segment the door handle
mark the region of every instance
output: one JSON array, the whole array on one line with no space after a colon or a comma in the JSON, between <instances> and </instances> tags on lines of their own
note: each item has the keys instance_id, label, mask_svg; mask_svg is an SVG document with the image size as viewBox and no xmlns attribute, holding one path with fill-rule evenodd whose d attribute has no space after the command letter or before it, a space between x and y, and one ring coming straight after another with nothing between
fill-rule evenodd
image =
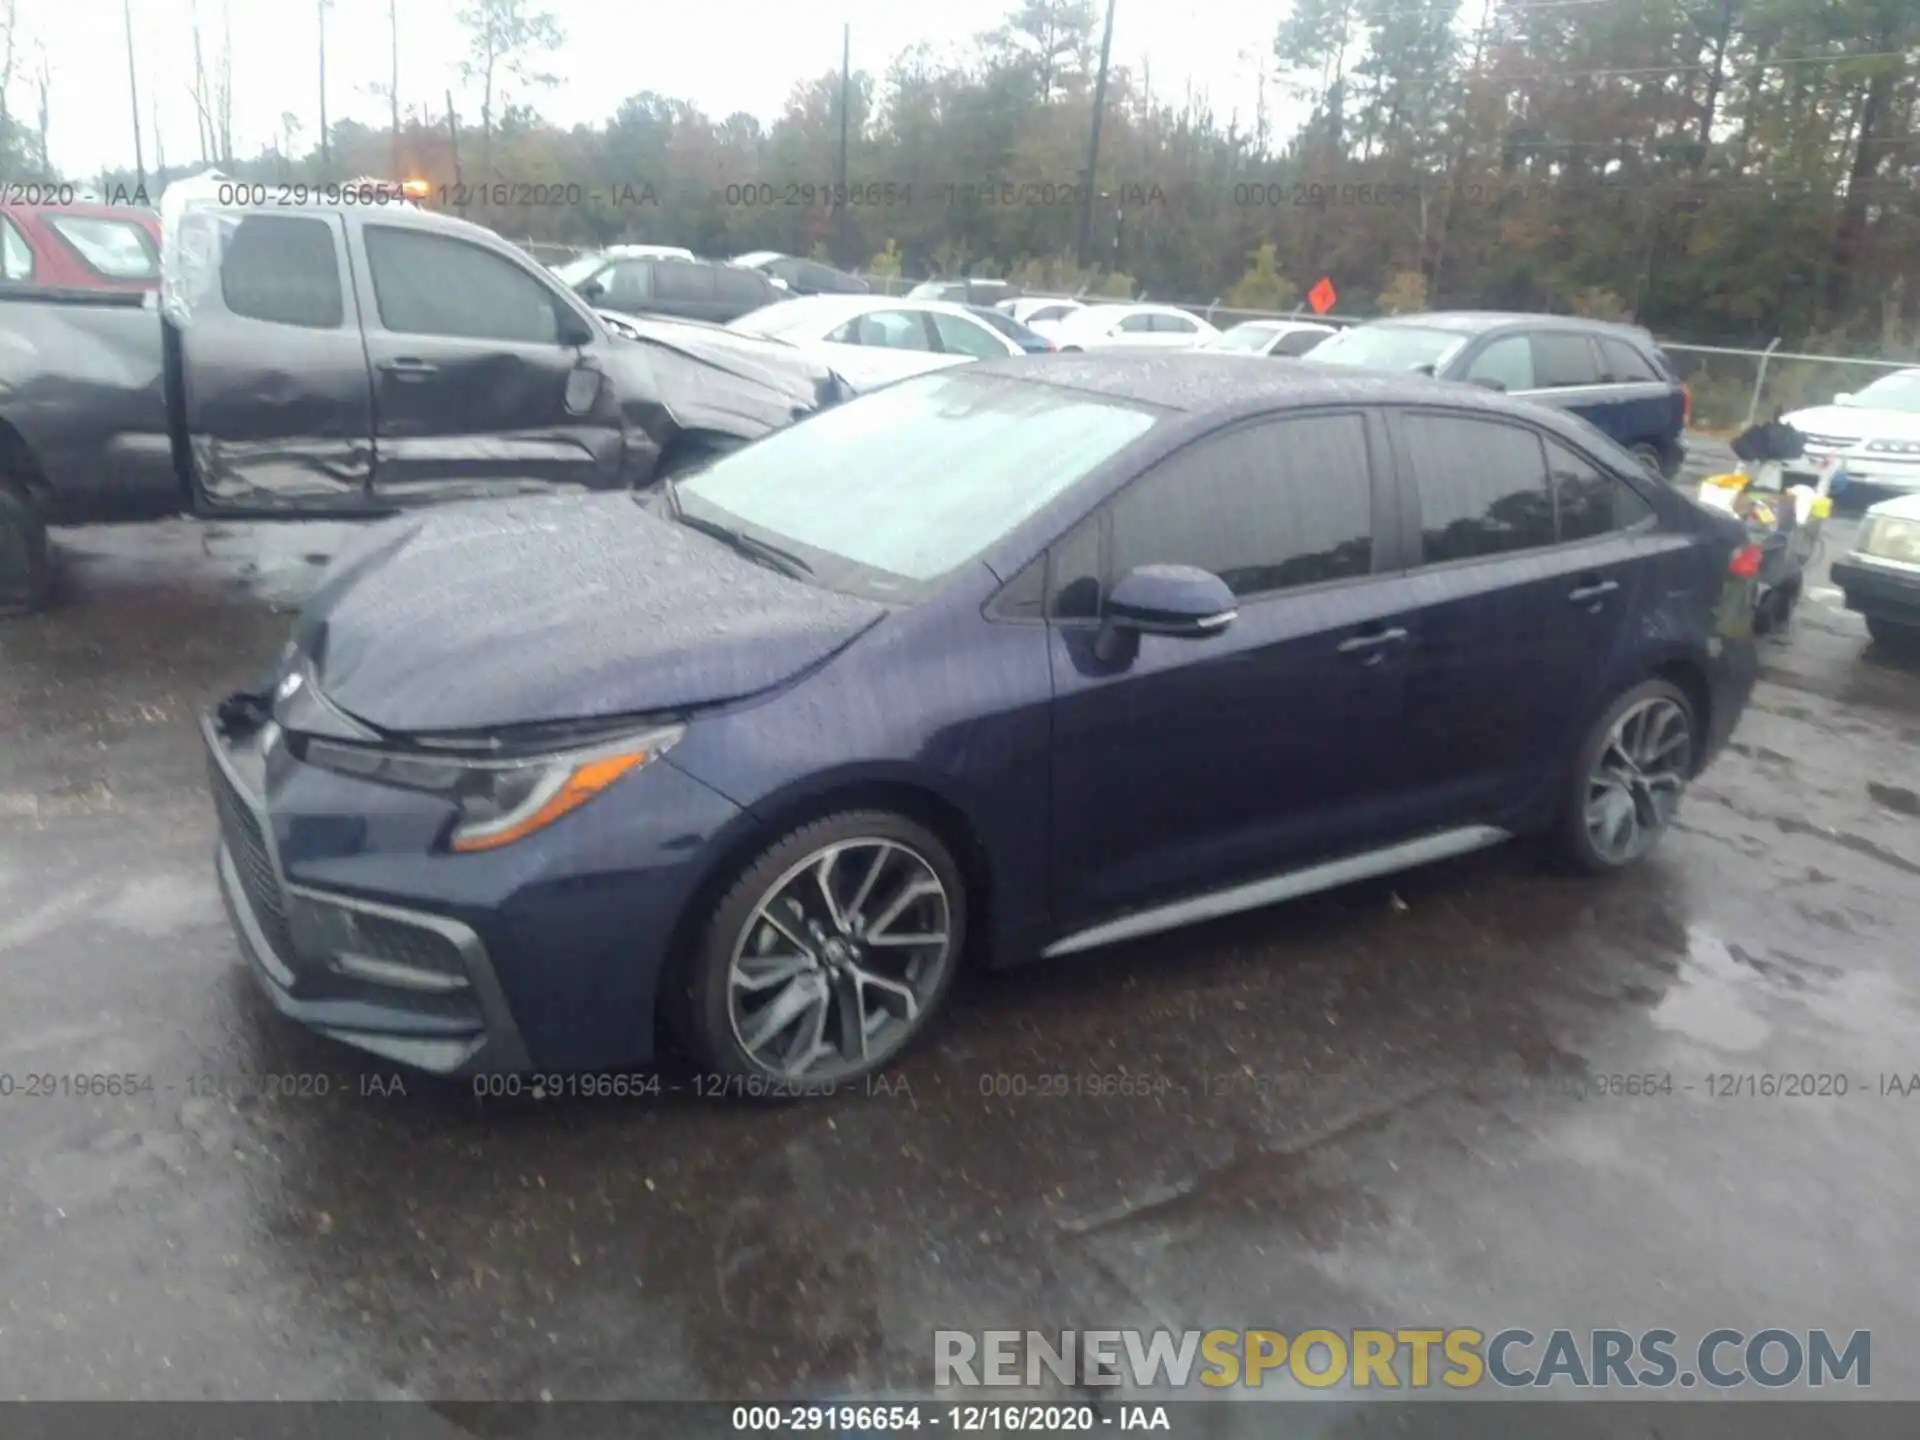
<instances>
[{"instance_id":1,"label":"door handle","mask_svg":"<svg viewBox=\"0 0 1920 1440\"><path fill-rule=\"evenodd\" d=\"M1618 581L1606 580L1576 589L1569 594L1568 599L1570 603L1581 604L1596 600L1619 589Z\"/></svg>"},{"instance_id":2,"label":"door handle","mask_svg":"<svg viewBox=\"0 0 1920 1440\"><path fill-rule=\"evenodd\" d=\"M1337 653L1346 654L1377 652L1388 646L1404 643L1408 637L1408 631L1396 627L1354 636L1337 645Z\"/></svg>"},{"instance_id":3,"label":"door handle","mask_svg":"<svg viewBox=\"0 0 1920 1440\"><path fill-rule=\"evenodd\" d=\"M438 366L431 362L412 357L397 357L378 361L377 369L402 379L415 378L422 378L438 373Z\"/></svg>"}]
</instances>

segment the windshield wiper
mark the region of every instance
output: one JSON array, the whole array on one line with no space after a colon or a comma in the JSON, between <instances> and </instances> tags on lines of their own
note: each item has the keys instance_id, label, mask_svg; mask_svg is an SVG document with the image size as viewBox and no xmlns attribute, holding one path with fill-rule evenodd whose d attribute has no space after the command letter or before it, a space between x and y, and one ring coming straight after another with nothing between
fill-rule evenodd
<instances>
[{"instance_id":1,"label":"windshield wiper","mask_svg":"<svg viewBox=\"0 0 1920 1440\"><path fill-rule=\"evenodd\" d=\"M771 543L720 523L689 514L680 505L671 488L673 481L667 481L668 493L677 522L720 540L739 553L795 578L813 577L813 568L801 557Z\"/></svg>"}]
</instances>

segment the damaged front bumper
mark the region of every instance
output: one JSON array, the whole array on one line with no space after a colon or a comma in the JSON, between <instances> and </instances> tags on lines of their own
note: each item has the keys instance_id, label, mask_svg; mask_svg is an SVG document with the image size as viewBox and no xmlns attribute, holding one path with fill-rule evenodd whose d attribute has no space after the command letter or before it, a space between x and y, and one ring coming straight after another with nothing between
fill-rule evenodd
<instances>
[{"instance_id":1,"label":"damaged front bumper","mask_svg":"<svg viewBox=\"0 0 1920 1440\"><path fill-rule=\"evenodd\" d=\"M286 877L265 802L267 757L279 734L258 708L228 703L201 723L221 832L216 863L222 896L257 981L278 1011L320 1033L386 1059L443 1075L527 1070L529 1058L484 943L472 928L451 918L291 884Z\"/></svg>"}]
</instances>

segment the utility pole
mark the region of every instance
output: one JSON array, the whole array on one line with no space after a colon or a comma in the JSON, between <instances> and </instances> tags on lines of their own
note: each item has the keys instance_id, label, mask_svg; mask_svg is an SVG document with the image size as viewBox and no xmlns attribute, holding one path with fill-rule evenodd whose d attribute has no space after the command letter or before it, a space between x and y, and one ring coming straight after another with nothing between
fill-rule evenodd
<instances>
[{"instance_id":1,"label":"utility pole","mask_svg":"<svg viewBox=\"0 0 1920 1440\"><path fill-rule=\"evenodd\" d=\"M123 0L123 10L127 48L129 83L135 145L137 188L144 188L145 176L140 110L138 100L134 38L130 0Z\"/></svg>"},{"instance_id":2,"label":"utility pole","mask_svg":"<svg viewBox=\"0 0 1920 1440\"><path fill-rule=\"evenodd\" d=\"M400 110L398 102L399 62L397 24L397 0L389 0L390 56L390 86L391 146L392 179L398 180L402 178L400 130Z\"/></svg>"},{"instance_id":3,"label":"utility pole","mask_svg":"<svg viewBox=\"0 0 1920 1440\"><path fill-rule=\"evenodd\" d=\"M1076 249L1076 259L1082 265L1086 264L1089 251L1094 193L1097 186L1097 168L1100 134L1108 76L1116 0L1108 0L1094 96L1089 154Z\"/></svg>"},{"instance_id":4,"label":"utility pole","mask_svg":"<svg viewBox=\"0 0 1920 1440\"><path fill-rule=\"evenodd\" d=\"M317 0L317 8L319 43L319 136L321 161L324 175L331 176L331 162L326 103L326 53L325 16L329 0Z\"/></svg>"},{"instance_id":5,"label":"utility pole","mask_svg":"<svg viewBox=\"0 0 1920 1440\"><path fill-rule=\"evenodd\" d=\"M837 205L836 261L843 265L850 264L848 252L848 199L846 191L849 177L848 165L850 101L850 23L843 23L843 57L840 93L840 130L837 175Z\"/></svg>"}]
</instances>

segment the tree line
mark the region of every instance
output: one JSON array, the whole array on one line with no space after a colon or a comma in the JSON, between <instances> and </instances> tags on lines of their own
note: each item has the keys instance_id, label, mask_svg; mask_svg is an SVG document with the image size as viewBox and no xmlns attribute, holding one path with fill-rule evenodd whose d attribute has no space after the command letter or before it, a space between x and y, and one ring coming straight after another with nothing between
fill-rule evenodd
<instances>
[{"instance_id":1,"label":"tree line","mask_svg":"<svg viewBox=\"0 0 1920 1440\"><path fill-rule=\"evenodd\" d=\"M466 92L401 107L397 50L387 127L335 119L307 140L291 111L273 142L251 157L233 157L221 80L195 77L210 99L201 156L248 180L318 182L401 171L429 182L429 199L519 238L587 246L640 238L722 255L767 248L911 276L994 273L1028 284L1285 309L1323 274L1339 289L1341 313L1483 306L1624 317L1701 343L1849 345L1911 355L1920 318L1920 5L1907 0L1297 0L1277 16L1255 113L1222 116L1201 95L1168 93L1146 65L1109 71L1096 174L1086 173L1103 19L1092 0L1024 0L956 59L914 46L881 69L822 74L797 82L779 117L709 116L688 100L649 91L629 97L605 123L561 128L539 114L568 38L536 0L477 0L460 15L471 38ZM31 127L10 126L0 141L30 159ZM1092 195L1090 243L1080 248L1080 207Z\"/></svg>"}]
</instances>

